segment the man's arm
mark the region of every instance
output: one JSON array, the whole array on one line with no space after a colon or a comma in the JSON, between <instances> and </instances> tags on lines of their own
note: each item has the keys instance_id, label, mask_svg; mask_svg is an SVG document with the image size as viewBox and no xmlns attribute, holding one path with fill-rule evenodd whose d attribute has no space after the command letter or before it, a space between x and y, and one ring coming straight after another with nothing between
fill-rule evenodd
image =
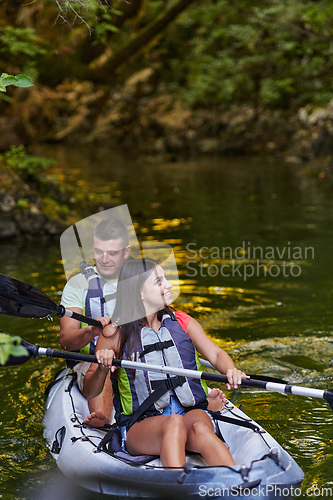
<instances>
[{"instance_id":1,"label":"man's arm","mask_svg":"<svg viewBox=\"0 0 333 500\"><path fill-rule=\"evenodd\" d=\"M59 341L62 348L69 351L76 351L81 349L88 345L95 336L100 334L102 330L96 327L88 326L81 328L81 324L78 320L64 316L60 320L60 330ZM61 304L67 309L82 315L88 286L85 279L82 275L78 275L69 280L66 284L63 290Z\"/></svg>"},{"instance_id":2,"label":"man's arm","mask_svg":"<svg viewBox=\"0 0 333 500\"><path fill-rule=\"evenodd\" d=\"M73 351L79 350L83 348L90 343L90 341L97 335L101 335L102 329L89 325L85 327L81 328L81 323L77 320L65 316L60 319L60 330L59 341L61 346L64 350ZM79 314L83 314L83 310L75 307L68 308L68 309ZM106 318L98 318L99 321L106 320ZM109 317L107 319L109 322Z\"/></svg>"}]
</instances>

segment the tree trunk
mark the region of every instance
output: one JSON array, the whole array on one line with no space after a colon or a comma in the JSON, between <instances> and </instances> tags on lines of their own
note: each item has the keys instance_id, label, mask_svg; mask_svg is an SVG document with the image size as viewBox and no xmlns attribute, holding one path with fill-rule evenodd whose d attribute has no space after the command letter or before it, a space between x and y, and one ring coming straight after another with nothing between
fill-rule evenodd
<instances>
[{"instance_id":1,"label":"tree trunk","mask_svg":"<svg viewBox=\"0 0 333 500\"><path fill-rule=\"evenodd\" d=\"M111 57L112 53L111 47L114 35L114 31L107 34L107 43L95 43L92 45L89 37L86 39L82 48L82 52L84 55L83 63L88 65L90 69L99 68L103 66L105 60ZM116 14L115 15L111 9L111 17L110 24L120 30L125 22L136 17L140 11L143 0L120 0L112 6L123 14L122 15ZM107 45L107 48L104 46Z\"/></svg>"},{"instance_id":2,"label":"tree trunk","mask_svg":"<svg viewBox=\"0 0 333 500\"><path fill-rule=\"evenodd\" d=\"M121 11L124 15L115 15L112 22L115 27L120 28L124 23L124 22L137 16L141 8L142 4L142 0L135 0L127 1L121 0L115 7L116 9Z\"/></svg>"},{"instance_id":3,"label":"tree trunk","mask_svg":"<svg viewBox=\"0 0 333 500\"><path fill-rule=\"evenodd\" d=\"M110 81L111 75L121 64L125 62L131 57L137 53L158 35L182 12L195 0L177 0L153 21L140 31L137 36L134 37L114 54L110 53L110 49L106 49L106 54L109 50L108 56L100 58L100 65L97 61L93 61L89 66L90 71L89 72L88 78L97 81Z\"/></svg>"}]
</instances>

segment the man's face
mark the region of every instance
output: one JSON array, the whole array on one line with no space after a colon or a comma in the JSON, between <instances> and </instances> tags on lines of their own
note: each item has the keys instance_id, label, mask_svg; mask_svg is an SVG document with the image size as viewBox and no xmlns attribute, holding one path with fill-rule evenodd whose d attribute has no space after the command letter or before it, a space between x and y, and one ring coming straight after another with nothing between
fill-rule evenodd
<instances>
[{"instance_id":1,"label":"man's face","mask_svg":"<svg viewBox=\"0 0 333 500\"><path fill-rule=\"evenodd\" d=\"M93 240L94 246L94 256L98 273L105 279L109 280L112 279L117 279L125 259L129 256L130 248L128 245L125 249L121 238L106 241L100 240L94 236Z\"/></svg>"}]
</instances>

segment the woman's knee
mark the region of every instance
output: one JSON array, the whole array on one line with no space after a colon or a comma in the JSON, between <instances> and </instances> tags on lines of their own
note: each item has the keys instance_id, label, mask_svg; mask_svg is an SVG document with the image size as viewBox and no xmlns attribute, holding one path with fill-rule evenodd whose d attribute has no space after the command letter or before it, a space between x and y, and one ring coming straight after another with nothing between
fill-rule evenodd
<instances>
[{"instance_id":1,"label":"woman's knee","mask_svg":"<svg viewBox=\"0 0 333 500\"><path fill-rule=\"evenodd\" d=\"M206 436L211 433L214 433L213 425L212 425L211 421L207 421L199 419L192 422L191 429L191 430L196 437L202 436L202 435Z\"/></svg>"},{"instance_id":2,"label":"woman's knee","mask_svg":"<svg viewBox=\"0 0 333 500\"><path fill-rule=\"evenodd\" d=\"M175 433L186 433L186 428L183 416L178 414L171 414L165 424L164 428L164 432L171 431Z\"/></svg>"}]
</instances>

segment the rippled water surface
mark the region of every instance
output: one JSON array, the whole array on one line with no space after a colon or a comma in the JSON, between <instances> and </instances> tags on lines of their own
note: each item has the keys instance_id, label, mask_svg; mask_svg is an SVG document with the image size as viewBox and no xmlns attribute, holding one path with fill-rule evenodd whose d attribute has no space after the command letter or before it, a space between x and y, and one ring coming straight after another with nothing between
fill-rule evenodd
<instances>
[{"instance_id":1,"label":"rippled water surface","mask_svg":"<svg viewBox=\"0 0 333 500\"><path fill-rule=\"evenodd\" d=\"M238 366L249 373L275 376L302 385L324 389L333 388L333 317L332 312L333 272L331 263L333 206L332 195L312 179L306 178L299 167L280 160L266 160L258 158L216 159L209 158L192 161L155 162L151 160L129 160L102 149L81 151L56 147L36 152L58 159L55 171L65 182L88 186L98 202L98 193L109 191L117 204L128 204L139 238L169 242L175 250L181 281L181 293L176 305L200 321L210 336L233 357ZM0 430L1 450L0 498L11 500L27 498L72 498L68 488L54 496L54 477L60 477L45 445L42 424L45 387L62 365L61 361L50 359L33 359L22 366L1 368L1 409ZM305 472L304 490L309 487L333 487L333 412L325 401L240 388L227 394L235 404L243 404L245 412L266 428L293 456ZM58 304L65 280L58 243L39 242L22 246L1 245L0 272L31 284L42 290ZM0 316L1 329L16 334L33 343L58 348L59 321L20 319Z\"/></svg>"}]
</instances>

